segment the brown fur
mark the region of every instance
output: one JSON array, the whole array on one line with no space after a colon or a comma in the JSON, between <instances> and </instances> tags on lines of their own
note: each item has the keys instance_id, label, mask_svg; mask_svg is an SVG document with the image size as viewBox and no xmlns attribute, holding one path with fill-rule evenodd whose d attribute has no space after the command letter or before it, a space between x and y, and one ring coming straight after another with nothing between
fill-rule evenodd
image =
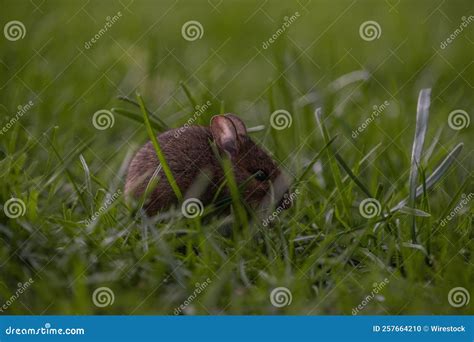
<instances>
[{"instance_id":1,"label":"brown fur","mask_svg":"<svg viewBox=\"0 0 474 342\"><path fill-rule=\"evenodd\" d=\"M213 118L211 127L194 126L166 131L158 136L158 141L168 164L182 193L186 193L204 171L209 176L203 176L208 182L208 187L198 196L205 206L211 202L219 187L225 178L222 168L211 147L211 141L215 141L221 154L227 153L231 159L237 184L241 185L250 178L243 191L243 196L251 206L258 207L269 193L271 183L275 183L281 172L269 155L259 147L247 136L245 126L241 120L232 115L221 115ZM125 193L137 197L142 196L153 174L159 165L158 159L152 143L148 142L136 153L129 166L125 187ZM155 215L158 211L165 210L174 204L179 203L162 169L158 174L158 183L145 204L145 209L149 215ZM268 180L260 181L251 176L260 170L268 174ZM222 193L223 197L228 194L226 189Z\"/></svg>"}]
</instances>

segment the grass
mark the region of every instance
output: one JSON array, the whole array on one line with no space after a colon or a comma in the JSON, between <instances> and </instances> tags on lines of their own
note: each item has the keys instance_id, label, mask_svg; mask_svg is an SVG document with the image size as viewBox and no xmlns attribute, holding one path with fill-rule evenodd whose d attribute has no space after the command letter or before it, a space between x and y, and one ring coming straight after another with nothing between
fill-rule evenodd
<instances>
[{"instance_id":1,"label":"grass","mask_svg":"<svg viewBox=\"0 0 474 342\"><path fill-rule=\"evenodd\" d=\"M30 277L34 283L1 313L5 314L171 314L191 297L197 295L183 311L187 314L350 314L373 290L374 283L385 285L376 297L368 301L358 314L474 314L472 302L457 309L448 302L449 290L462 286L471 292L474 281L472 203L468 201L449 221L442 222L473 190L472 125L457 131L448 126L448 114L458 108L472 113L474 74L471 46L474 39L471 24L444 49L439 48L473 9L469 0L447 3L427 1L415 2L346 1L278 2L221 2L160 1L159 5L145 0L125 4L108 2L56 1L35 5L28 1L6 2L1 24L18 19L26 26L25 38L13 42L0 37L0 64L1 74L0 110L3 128L30 99L34 104L0 135L0 308ZM251 134L293 177L299 193L292 208L281 213L270 229L239 209L237 217L204 215L188 220L178 207L150 219L122 198L126 167L133 153L155 132L185 124L207 100L212 104L194 123L207 124L216 113L235 112L251 127L265 125ZM187 41L181 35L181 25L190 20L198 20L204 28L202 39ZM359 35L359 26L370 19L378 22L382 30L379 39L364 42ZM279 286L291 290L292 304L279 308L271 305L270 292ZM281 108L291 113L292 125L278 131L270 125L270 114ZM104 286L113 290L114 304L98 308L92 300L94 290ZM94 128L92 115L102 109L111 111L114 125L104 130ZM359 204L369 197L380 203L380 214L369 218L361 216ZM301 15L266 50L261 47L296 10ZM24 201L23 216L9 218L3 208L11 197ZM83 46L105 25L107 16L113 17L119 10L122 15L88 50ZM389 103L355 138L354 133L385 100ZM420 95L421 109L417 111L417 99L422 89L431 89L431 96ZM234 183L233 207L241 207ZM236 222L230 237L221 231ZM206 287L196 295L196 284ZM144 100L133 101L138 91Z\"/></svg>"}]
</instances>

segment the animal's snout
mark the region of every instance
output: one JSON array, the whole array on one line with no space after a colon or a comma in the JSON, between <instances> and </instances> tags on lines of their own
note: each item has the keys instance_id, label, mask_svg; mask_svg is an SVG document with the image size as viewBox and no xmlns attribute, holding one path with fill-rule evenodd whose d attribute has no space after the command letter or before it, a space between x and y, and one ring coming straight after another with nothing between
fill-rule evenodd
<instances>
[{"instance_id":1,"label":"animal's snout","mask_svg":"<svg viewBox=\"0 0 474 342\"><path fill-rule=\"evenodd\" d=\"M277 208L284 210L290 208L295 200L299 193L298 188L291 192L291 179L286 173L281 173L277 179L274 184L274 188L276 189L275 194L277 197L280 193L280 197L277 203ZM274 198L278 200L278 197Z\"/></svg>"}]
</instances>

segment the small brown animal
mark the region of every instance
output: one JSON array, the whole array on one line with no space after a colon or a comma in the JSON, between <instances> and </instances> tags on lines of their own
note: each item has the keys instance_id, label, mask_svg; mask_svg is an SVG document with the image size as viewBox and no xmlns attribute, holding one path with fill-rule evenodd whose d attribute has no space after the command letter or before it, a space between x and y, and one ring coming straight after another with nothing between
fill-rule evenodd
<instances>
[{"instance_id":1,"label":"small brown animal","mask_svg":"<svg viewBox=\"0 0 474 342\"><path fill-rule=\"evenodd\" d=\"M197 196L204 205L210 204L214 198L225 178L222 165L211 146L213 141L223 157L226 153L231 161L235 178L237 185L243 187L242 196L251 207L258 208L264 204L280 201L288 188L287 178L282 173L276 164L268 154L254 143L247 134L246 126L241 119L232 114L214 116L209 127L201 126L190 126L170 130L158 135L158 141L164 155L178 186L184 195L188 192L199 177L205 177L207 182L205 189ZM156 186L149 195L144 207L148 215L153 215L179 202L162 169L159 169L159 161L155 150L150 140L134 156L129 166L125 187L125 194L139 197L143 195L154 173L159 170ZM219 193L218 200L229 196L229 190L225 187Z\"/></svg>"}]
</instances>

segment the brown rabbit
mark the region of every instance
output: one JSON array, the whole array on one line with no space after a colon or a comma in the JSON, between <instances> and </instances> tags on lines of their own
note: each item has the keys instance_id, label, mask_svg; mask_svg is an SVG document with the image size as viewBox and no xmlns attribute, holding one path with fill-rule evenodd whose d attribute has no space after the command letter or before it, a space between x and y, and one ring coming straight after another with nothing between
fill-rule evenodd
<instances>
[{"instance_id":1,"label":"brown rabbit","mask_svg":"<svg viewBox=\"0 0 474 342\"><path fill-rule=\"evenodd\" d=\"M231 161L236 182L238 186L242 186L242 196L249 205L255 209L281 199L288 188L288 181L276 164L268 154L254 143L247 134L246 126L241 119L232 114L214 116L209 127L201 126L192 126L169 130L158 136L158 141L176 182L182 193L189 197L189 193L198 179L204 179L207 183L196 197L206 206L212 201L225 178L221 163L212 149L212 141L216 145L221 156L227 154ZM124 194L139 197L143 195L154 173L158 173L158 180L144 206L148 215L155 215L158 211L165 210L174 204L178 204L178 200L162 169L159 169L159 161L155 150L150 140L136 154L129 165ZM228 188L223 188L218 198L222 199L229 195Z\"/></svg>"}]
</instances>

